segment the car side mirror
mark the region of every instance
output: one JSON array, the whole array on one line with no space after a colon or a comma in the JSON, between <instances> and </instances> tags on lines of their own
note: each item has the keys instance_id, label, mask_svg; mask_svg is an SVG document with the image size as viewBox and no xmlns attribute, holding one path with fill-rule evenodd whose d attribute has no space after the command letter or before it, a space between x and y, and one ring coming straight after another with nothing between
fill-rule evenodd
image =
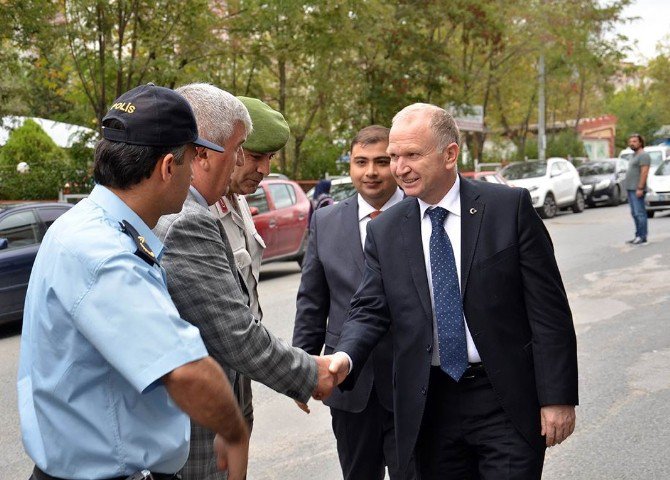
<instances>
[{"instance_id":1,"label":"car side mirror","mask_svg":"<svg viewBox=\"0 0 670 480\"><path fill-rule=\"evenodd\" d=\"M250 207L250 212L252 216L255 216L259 214L259 209L257 207L253 206Z\"/></svg>"},{"instance_id":2,"label":"car side mirror","mask_svg":"<svg viewBox=\"0 0 670 480\"><path fill-rule=\"evenodd\" d=\"M6 249L8 248L9 242L7 238L0 238L0 250Z\"/></svg>"}]
</instances>

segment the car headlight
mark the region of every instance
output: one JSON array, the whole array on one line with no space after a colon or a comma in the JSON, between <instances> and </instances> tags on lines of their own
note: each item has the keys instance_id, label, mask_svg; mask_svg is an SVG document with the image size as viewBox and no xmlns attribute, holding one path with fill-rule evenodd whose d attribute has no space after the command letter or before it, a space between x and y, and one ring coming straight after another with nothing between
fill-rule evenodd
<instances>
[{"instance_id":1,"label":"car headlight","mask_svg":"<svg viewBox=\"0 0 670 480\"><path fill-rule=\"evenodd\" d=\"M646 188L646 194L651 195L656 195L656 193L653 189L648 186Z\"/></svg>"},{"instance_id":2,"label":"car headlight","mask_svg":"<svg viewBox=\"0 0 670 480\"><path fill-rule=\"evenodd\" d=\"M609 179L605 179L600 181L596 184L595 189L598 190L608 188L611 184L611 180Z\"/></svg>"},{"instance_id":3,"label":"car headlight","mask_svg":"<svg viewBox=\"0 0 670 480\"><path fill-rule=\"evenodd\" d=\"M529 192L533 192L537 190L538 190L539 187L537 186L532 186L527 188Z\"/></svg>"}]
</instances>

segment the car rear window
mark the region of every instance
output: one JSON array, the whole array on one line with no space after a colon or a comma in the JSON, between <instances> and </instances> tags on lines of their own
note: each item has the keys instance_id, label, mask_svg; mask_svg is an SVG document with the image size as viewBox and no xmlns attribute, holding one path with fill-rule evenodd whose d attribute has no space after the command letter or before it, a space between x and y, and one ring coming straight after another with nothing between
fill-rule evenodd
<instances>
[{"instance_id":1,"label":"car rear window","mask_svg":"<svg viewBox=\"0 0 670 480\"><path fill-rule=\"evenodd\" d=\"M292 206L295 202L295 192L289 192L290 186L285 184L269 184L269 187L276 209L286 208Z\"/></svg>"}]
</instances>

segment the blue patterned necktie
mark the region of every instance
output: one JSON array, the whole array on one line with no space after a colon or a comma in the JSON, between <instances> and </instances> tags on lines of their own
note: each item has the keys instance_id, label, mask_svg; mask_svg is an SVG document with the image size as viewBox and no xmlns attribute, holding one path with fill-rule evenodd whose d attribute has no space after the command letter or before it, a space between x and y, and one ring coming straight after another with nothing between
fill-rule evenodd
<instances>
[{"instance_id":1,"label":"blue patterned necktie","mask_svg":"<svg viewBox=\"0 0 670 480\"><path fill-rule=\"evenodd\" d=\"M438 334L440 365L442 370L457 382L468 367L468 361L463 311L457 270L452 246L444 227L444 222L448 214L447 210L441 207L436 207L427 211L432 224L429 250L434 304Z\"/></svg>"}]
</instances>

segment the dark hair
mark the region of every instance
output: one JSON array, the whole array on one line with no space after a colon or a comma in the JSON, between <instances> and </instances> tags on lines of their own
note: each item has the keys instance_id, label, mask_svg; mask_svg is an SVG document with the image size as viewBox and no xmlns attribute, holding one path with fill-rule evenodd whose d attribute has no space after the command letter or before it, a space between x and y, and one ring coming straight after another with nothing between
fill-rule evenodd
<instances>
[{"instance_id":1,"label":"dark hair","mask_svg":"<svg viewBox=\"0 0 670 480\"><path fill-rule=\"evenodd\" d=\"M96 183L105 186L125 190L150 177L158 161L171 152L174 156L176 164L180 165L184 162L185 145L168 147L141 146L111 141L103 138L96 144L94 159L94 179ZM123 128L123 124L113 119L107 126L114 128Z\"/></svg>"},{"instance_id":2,"label":"dark hair","mask_svg":"<svg viewBox=\"0 0 670 480\"><path fill-rule=\"evenodd\" d=\"M329 194L331 186L331 181L326 179L321 179L317 184L314 189L313 198L316 199L319 195L324 194Z\"/></svg>"},{"instance_id":3,"label":"dark hair","mask_svg":"<svg viewBox=\"0 0 670 480\"><path fill-rule=\"evenodd\" d=\"M637 133L632 133L634 134L629 135L628 139L632 138L636 138L638 139L640 143L642 148L646 147L645 146L645 141L642 135L641 135Z\"/></svg>"},{"instance_id":4,"label":"dark hair","mask_svg":"<svg viewBox=\"0 0 670 480\"><path fill-rule=\"evenodd\" d=\"M350 151L351 152L356 144L360 144L365 146L378 143L382 141L388 143L390 129L379 125L371 125L360 130L351 142Z\"/></svg>"}]
</instances>

